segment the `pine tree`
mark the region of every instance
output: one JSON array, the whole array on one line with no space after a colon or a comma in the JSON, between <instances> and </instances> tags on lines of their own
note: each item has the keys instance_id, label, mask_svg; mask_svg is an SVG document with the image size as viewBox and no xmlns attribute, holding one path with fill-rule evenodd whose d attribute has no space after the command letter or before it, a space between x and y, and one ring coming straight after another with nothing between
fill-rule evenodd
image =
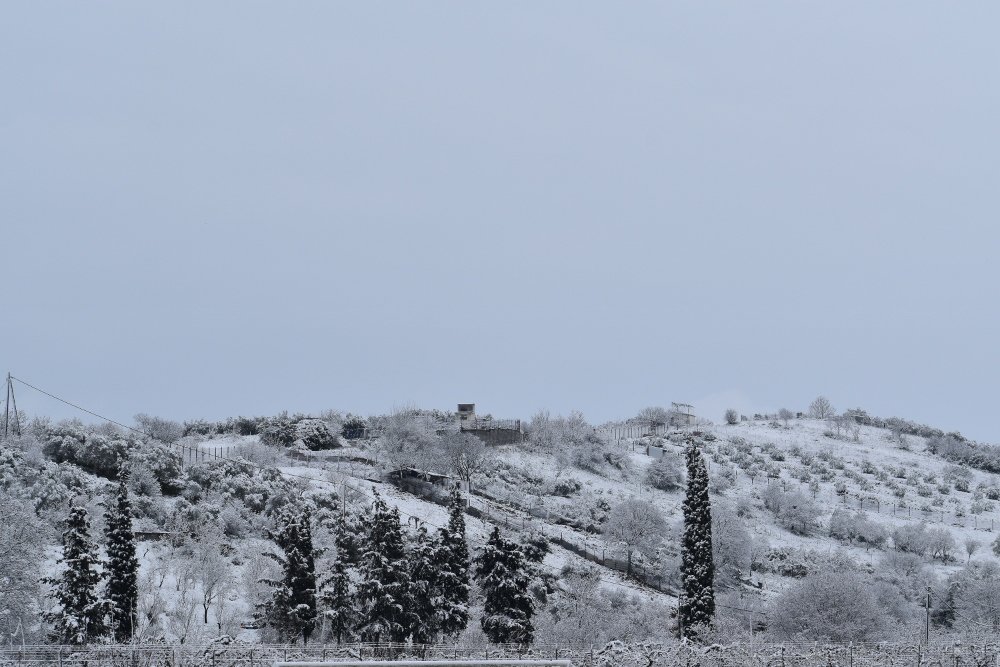
<instances>
[{"instance_id":1,"label":"pine tree","mask_svg":"<svg viewBox=\"0 0 1000 667\"><path fill-rule=\"evenodd\" d=\"M279 531L271 536L282 551L282 555L266 554L281 565L283 572L283 580L270 582L274 589L274 593L266 611L266 618L283 639L293 641L301 638L306 645L314 628L317 614L316 605L315 551L312 540L310 524L310 514L306 508L296 513L290 513L282 517Z\"/></svg>"},{"instance_id":2,"label":"pine tree","mask_svg":"<svg viewBox=\"0 0 1000 667\"><path fill-rule=\"evenodd\" d=\"M119 484L114 498L109 501L105 514L105 534L107 542L107 574L106 595L110 602L110 620L115 640L122 643L130 641L135 630L138 599L138 563L135 538L132 528L133 512L128 492L126 473L124 469L119 472Z\"/></svg>"},{"instance_id":3,"label":"pine tree","mask_svg":"<svg viewBox=\"0 0 1000 667\"><path fill-rule=\"evenodd\" d=\"M408 635L406 604L408 581L404 545L398 509L389 509L385 502L376 492L371 515L366 522L368 540L361 558L360 571L361 580L357 588L356 600L359 617L356 630L362 640L368 642L404 642Z\"/></svg>"},{"instance_id":4,"label":"pine tree","mask_svg":"<svg viewBox=\"0 0 1000 667\"><path fill-rule=\"evenodd\" d=\"M439 632L439 619L438 608L441 602L439 579L440 564L435 562L436 556L440 553L437 545L429 537L425 528L420 525L408 555L408 584L405 607L411 640L417 644L433 644Z\"/></svg>"},{"instance_id":5,"label":"pine tree","mask_svg":"<svg viewBox=\"0 0 1000 667\"><path fill-rule=\"evenodd\" d=\"M324 584L321 602L324 608L323 614L329 623L330 630L335 637L338 644L350 637L354 622L354 616L350 588L350 578L348 572L348 562L353 537L349 530L345 513L341 513L337 521L335 541L336 553L331 566L330 574Z\"/></svg>"},{"instance_id":6,"label":"pine tree","mask_svg":"<svg viewBox=\"0 0 1000 667\"><path fill-rule=\"evenodd\" d=\"M708 489L708 473L703 457L693 442L688 448L686 456L687 466L687 487L683 510L684 525L681 558L681 572L683 591L678 610L681 632L686 636L695 637L701 628L712 622L715 612L714 587L714 565L712 549L711 507Z\"/></svg>"},{"instance_id":7,"label":"pine tree","mask_svg":"<svg viewBox=\"0 0 1000 667\"><path fill-rule=\"evenodd\" d=\"M534 612L533 601L527 591L529 581L523 552L516 544L502 538L498 527L494 529L482 553L476 560L476 578L483 590L485 598L481 627L490 641L496 644L513 643L527 645L532 643L534 630L532 619Z\"/></svg>"},{"instance_id":8,"label":"pine tree","mask_svg":"<svg viewBox=\"0 0 1000 667\"><path fill-rule=\"evenodd\" d=\"M107 633L106 617L108 610L108 601L97 597L97 587L102 574L96 569L99 563L96 545L91 541L88 513L84 507L73 507L67 521L67 528L63 535L63 555L59 562L65 563L66 568L59 577L45 579L42 581L55 587L49 595L56 601L59 609L45 614L45 619L55 626L51 634L53 641L66 644L84 644L101 637Z\"/></svg>"},{"instance_id":9,"label":"pine tree","mask_svg":"<svg viewBox=\"0 0 1000 667\"><path fill-rule=\"evenodd\" d=\"M457 485L452 492L448 525L439 531L435 561L439 565L438 582L440 597L436 612L438 616L438 628L444 636L455 637L467 627L469 618L470 575L469 570L469 554L464 516L464 501Z\"/></svg>"}]
</instances>

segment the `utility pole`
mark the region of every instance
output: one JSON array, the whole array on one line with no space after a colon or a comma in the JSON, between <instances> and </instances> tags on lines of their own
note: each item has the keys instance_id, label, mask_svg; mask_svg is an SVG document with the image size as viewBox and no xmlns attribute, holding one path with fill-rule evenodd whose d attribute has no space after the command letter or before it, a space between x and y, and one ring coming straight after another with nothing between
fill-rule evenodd
<instances>
[{"instance_id":1,"label":"utility pole","mask_svg":"<svg viewBox=\"0 0 1000 667\"><path fill-rule=\"evenodd\" d=\"M21 431L19 417L17 412L16 399L14 393L14 388L11 374L8 371L6 382L6 396L4 420L3 431L3 436L5 440L13 430L14 435L21 436ZM11 407L13 407L14 425L12 430L10 423Z\"/></svg>"},{"instance_id":2,"label":"utility pole","mask_svg":"<svg viewBox=\"0 0 1000 667\"><path fill-rule=\"evenodd\" d=\"M930 604L931 588L929 584L926 588L925 607L925 626L924 641L925 645L929 645L930 610Z\"/></svg>"}]
</instances>

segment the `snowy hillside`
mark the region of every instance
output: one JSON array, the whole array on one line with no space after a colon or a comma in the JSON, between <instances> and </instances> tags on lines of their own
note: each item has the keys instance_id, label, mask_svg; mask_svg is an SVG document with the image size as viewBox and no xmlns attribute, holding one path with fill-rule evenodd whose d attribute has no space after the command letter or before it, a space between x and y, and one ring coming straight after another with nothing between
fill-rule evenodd
<instances>
[{"instance_id":1,"label":"snowy hillside","mask_svg":"<svg viewBox=\"0 0 1000 667\"><path fill-rule=\"evenodd\" d=\"M494 527L535 556L531 588L535 601L535 641L580 644L618 640L670 639L676 632L685 449L695 446L708 462L712 508L717 615L715 633L732 638L763 633L773 639L841 639L912 638L920 635L929 585L937 635L977 633L994 621L993 595L975 583L994 580L994 529L1000 529L1000 480L989 472L953 464L943 457L942 434L918 435L844 419L761 419L677 428L627 429L593 428L579 416L533 418L523 442L489 447L472 434L459 432L451 415L430 410L363 419L330 414L321 419L230 420L219 425L145 423L149 438L110 428L36 421L23 437L4 442L0 473L9 505L37 529L32 539L46 558L18 566L51 577L60 573L58 535L70 505L87 506L95 536L102 530L101 508L122 453L127 453L138 534L140 633L145 639L192 643L226 635L253 642L274 640L273 631L263 626L257 613L272 593L260 580L276 576L274 530L284 508L310 507L319 574L328 571L345 547L336 538L338 519L354 527L356 548L364 549L364 520L377 496L397 510L409 541L421 526L433 535L449 523L449 490L458 483L466 503L466 536L474 557L483 549ZM5 619L9 637L20 632L40 640L45 629L39 613L53 608L45 585L33 587ZM834 613L872 619L862 627L834 627L808 618L816 609L803 603L830 576ZM479 591L475 588L462 642L484 642ZM622 507L642 508L646 524L631 527L622 517ZM865 608L858 608L851 586L859 587ZM319 633L328 639L330 624L321 618Z\"/></svg>"}]
</instances>

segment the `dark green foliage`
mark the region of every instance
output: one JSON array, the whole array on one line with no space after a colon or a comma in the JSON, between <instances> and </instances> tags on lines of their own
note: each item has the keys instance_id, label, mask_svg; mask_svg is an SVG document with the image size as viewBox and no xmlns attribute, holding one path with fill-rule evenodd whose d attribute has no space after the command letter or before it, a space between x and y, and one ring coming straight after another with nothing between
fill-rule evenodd
<instances>
[{"instance_id":1,"label":"dark green foliage","mask_svg":"<svg viewBox=\"0 0 1000 667\"><path fill-rule=\"evenodd\" d=\"M361 417L350 417L343 423L341 434L346 440L354 440L363 438L366 430L366 423Z\"/></svg>"},{"instance_id":2,"label":"dark green foliage","mask_svg":"<svg viewBox=\"0 0 1000 667\"><path fill-rule=\"evenodd\" d=\"M97 587L102 575L97 569L99 563L96 545L90 540L90 529L87 511L82 507L74 507L71 511L67 523L67 528L63 535L63 554L60 562L66 564L66 569L57 577L44 579L43 582L54 586L54 590L48 595L55 600L58 608L45 614L45 619L53 625L51 636L53 641L64 644L85 644L104 636L108 629L105 620L108 609L107 601L97 597Z\"/></svg>"},{"instance_id":3,"label":"dark green foliage","mask_svg":"<svg viewBox=\"0 0 1000 667\"><path fill-rule=\"evenodd\" d=\"M465 502L457 486L452 491L448 525L440 530L438 535L436 561L438 565L438 582L440 601L436 609L438 627L442 635L449 637L457 636L467 627L469 618L469 598L470 592L469 553L466 537L466 529L464 515Z\"/></svg>"},{"instance_id":4,"label":"dark green foliage","mask_svg":"<svg viewBox=\"0 0 1000 667\"><path fill-rule=\"evenodd\" d=\"M105 516L105 532L107 547L107 573L106 596L110 602L110 623L115 640L122 643L131 641L135 630L138 599L138 563L135 538L132 527L133 512L126 482L126 473L119 474L119 481L116 495L108 501Z\"/></svg>"},{"instance_id":5,"label":"dark green foliage","mask_svg":"<svg viewBox=\"0 0 1000 667\"><path fill-rule=\"evenodd\" d=\"M300 421L296 425L296 437L300 440L307 449L314 451L326 450L339 447L340 443L335 435L331 433L325 421L317 419L305 419Z\"/></svg>"},{"instance_id":6,"label":"dark green foliage","mask_svg":"<svg viewBox=\"0 0 1000 667\"><path fill-rule=\"evenodd\" d=\"M68 426L51 429L47 434L43 448L44 456L57 463L71 463L91 473L110 479L115 479L122 464L139 444L136 440L119 436L111 436L89 433L75 426Z\"/></svg>"},{"instance_id":7,"label":"dark green foliage","mask_svg":"<svg viewBox=\"0 0 1000 667\"><path fill-rule=\"evenodd\" d=\"M696 445L692 444L687 449L687 488L683 510L684 524L681 559L681 573L683 593L678 610L682 631L687 637L695 637L700 629L712 622L715 613L714 584L715 569L713 560L711 507L708 489L708 475L704 460Z\"/></svg>"},{"instance_id":8,"label":"dark green foliage","mask_svg":"<svg viewBox=\"0 0 1000 667\"><path fill-rule=\"evenodd\" d=\"M279 415L269 421L260 434L260 441L267 445L283 447L291 446L297 438L297 431L295 422L285 415Z\"/></svg>"},{"instance_id":9,"label":"dark green foliage","mask_svg":"<svg viewBox=\"0 0 1000 667\"><path fill-rule=\"evenodd\" d=\"M482 553L476 560L475 576L485 595L481 627L490 641L496 644L517 644L528 645L533 642L534 627L532 623L534 612L533 600L527 591L529 580L523 553L518 545L502 538L498 527L494 529Z\"/></svg>"},{"instance_id":10,"label":"dark green foliage","mask_svg":"<svg viewBox=\"0 0 1000 667\"><path fill-rule=\"evenodd\" d=\"M404 642L409 634L405 605L407 596L408 580L406 557L398 509L390 509L376 492L371 515L365 523L365 532L368 538L360 563L360 582L357 588L356 607L359 617L356 630L361 640L368 642Z\"/></svg>"},{"instance_id":11,"label":"dark green foliage","mask_svg":"<svg viewBox=\"0 0 1000 667\"><path fill-rule=\"evenodd\" d=\"M334 559L330 566L330 573L324 584L321 602L324 608L323 614L329 623L330 630L338 644L350 638L355 621L355 616L351 594L350 577L348 571L348 564L351 560L351 551L353 547L353 540L345 513L341 513L337 519L335 540L336 552Z\"/></svg>"},{"instance_id":12,"label":"dark green foliage","mask_svg":"<svg viewBox=\"0 0 1000 667\"><path fill-rule=\"evenodd\" d=\"M407 565L408 583L406 595L405 609L407 618L405 624L409 630L411 641L418 644L435 644L439 631L439 619L437 608L439 600L439 564L435 559L439 555L438 546L429 537L425 528L420 525L407 557Z\"/></svg>"},{"instance_id":13,"label":"dark green foliage","mask_svg":"<svg viewBox=\"0 0 1000 667\"><path fill-rule=\"evenodd\" d=\"M155 443L143 443L129 453L128 469L133 470L140 467L148 469L160 486L162 493L173 494L179 493L183 486L183 461L180 454L166 446Z\"/></svg>"},{"instance_id":14,"label":"dark green foliage","mask_svg":"<svg viewBox=\"0 0 1000 667\"><path fill-rule=\"evenodd\" d=\"M307 643L312 633L317 615L316 604L315 551L312 540L309 511L305 509L297 512L290 512L279 518L280 528L272 537L282 551L282 555L266 554L282 566L283 580L270 582L274 589L273 596L265 611L265 617L269 625L275 628L282 640L291 641L302 640L303 644Z\"/></svg>"}]
</instances>

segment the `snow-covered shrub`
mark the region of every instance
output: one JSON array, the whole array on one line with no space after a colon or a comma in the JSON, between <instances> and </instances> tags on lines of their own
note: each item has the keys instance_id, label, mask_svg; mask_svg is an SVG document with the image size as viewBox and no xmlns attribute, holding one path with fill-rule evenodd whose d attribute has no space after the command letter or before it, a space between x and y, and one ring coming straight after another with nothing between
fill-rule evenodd
<instances>
[{"instance_id":1,"label":"snow-covered shrub","mask_svg":"<svg viewBox=\"0 0 1000 667\"><path fill-rule=\"evenodd\" d=\"M872 521L862 512L852 513L839 508L833 512L830 520L829 531L830 536L852 544L856 541L879 548L883 548L889 537L888 532L884 527L877 523Z\"/></svg>"},{"instance_id":2,"label":"snow-covered shrub","mask_svg":"<svg viewBox=\"0 0 1000 667\"><path fill-rule=\"evenodd\" d=\"M136 414L134 419L139 429L154 439L168 444L178 441L184 434L184 430L182 424L170 420L145 414Z\"/></svg>"},{"instance_id":3,"label":"snow-covered shrub","mask_svg":"<svg viewBox=\"0 0 1000 667\"><path fill-rule=\"evenodd\" d=\"M839 642L861 642L880 636L887 626L886 615L874 594L869 580L853 572L823 572L803 579L792 586L774 602L769 617L769 628L779 639L788 639Z\"/></svg>"},{"instance_id":4,"label":"snow-covered shrub","mask_svg":"<svg viewBox=\"0 0 1000 667\"><path fill-rule=\"evenodd\" d=\"M167 446L152 442L139 444L131 453L128 462L128 467L131 472L140 469L146 470L158 481L162 493L173 494L177 493L182 489L184 482L183 460L180 454Z\"/></svg>"},{"instance_id":5,"label":"snow-covered shrub","mask_svg":"<svg viewBox=\"0 0 1000 667\"><path fill-rule=\"evenodd\" d=\"M277 447L289 447L294 443L298 436L295 422L284 413L268 420L260 434L260 441L265 444Z\"/></svg>"},{"instance_id":6,"label":"snow-covered shrub","mask_svg":"<svg viewBox=\"0 0 1000 667\"><path fill-rule=\"evenodd\" d=\"M347 440L357 440L363 438L366 432L367 425L364 419L358 416L348 415L343 424L341 431L341 435Z\"/></svg>"},{"instance_id":7,"label":"snow-covered shrub","mask_svg":"<svg viewBox=\"0 0 1000 667\"><path fill-rule=\"evenodd\" d=\"M552 490L553 495L565 497L569 498L577 493L582 489L582 485L580 481L571 477L556 480L553 485Z\"/></svg>"},{"instance_id":8,"label":"snow-covered shrub","mask_svg":"<svg viewBox=\"0 0 1000 667\"><path fill-rule=\"evenodd\" d=\"M182 436L199 435L206 436L215 433L215 426L210 422L203 420L195 420L191 421L186 421L182 428Z\"/></svg>"},{"instance_id":9,"label":"snow-covered shrub","mask_svg":"<svg viewBox=\"0 0 1000 667\"><path fill-rule=\"evenodd\" d=\"M72 463L91 473L111 479L116 479L120 465L139 444L136 440L120 436L108 436L89 433L81 428L72 425L55 428L48 433L43 448L44 455L56 463Z\"/></svg>"},{"instance_id":10,"label":"snow-covered shrub","mask_svg":"<svg viewBox=\"0 0 1000 667\"><path fill-rule=\"evenodd\" d=\"M683 468L679 460L673 456L667 454L649 465L646 472L646 481L653 488L665 491L675 491L683 488L685 476Z\"/></svg>"},{"instance_id":11,"label":"snow-covered shrub","mask_svg":"<svg viewBox=\"0 0 1000 667\"><path fill-rule=\"evenodd\" d=\"M929 546L929 540L927 526L922 523L912 523L895 528L892 533L893 544L896 550L901 552L922 555L926 554Z\"/></svg>"},{"instance_id":12,"label":"snow-covered shrub","mask_svg":"<svg viewBox=\"0 0 1000 667\"><path fill-rule=\"evenodd\" d=\"M779 524L795 534L806 535L812 532L819 514L818 510L812 501L800 492L796 491L788 493L784 492L776 485L770 485L761 493L765 508L772 512Z\"/></svg>"},{"instance_id":13,"label":"snow-covered shrub","mask_svg":"<svg viewBox=\"0 0 1000 667\"><path fill-rule=\"evenodd\" d=\"M801 555L786 548L767 549L759 558L754 559L751 565L753 571L764 573L771 573L790 578L801 578L809 575L809 567L800 556Z\"/></svg>"},{"instance_id":14,"label":"snow-covered shrub","mask_svg":"<svg viewBox=\"0 0 1000 667\"><path fill-rule=\"evenodd\" d=\"M441 439L437 432L437 423L433 417L421 413L415 409L402 409L389 414L376 445L384 452L390 464L396 468L414 468L420 470L434 470L443 466Z\"/></svg>"},{"instance_id":15,"label":"snow-covered shrub","mask_svg":"<svg viewBox=\"0 0 1000 667\"><path fill-rule=\"evenodd\" d=\"M188 468L188 477L199 485L203 492L211 491L220 495L224 500L229 499L239 500L251 510L257 512L271 510L273 506L272 499L276 496L288 494L290 484L277 469L260 469L239 460L219 460L195 464Z\"/></svg>"},{"instance_id":16,"label":"snow-covered shrub","mask_svg":"<svg viewBox=\"0 0 1000 667\"><path fill-rule=\"evenodd\" d=\"M934 527L927 530L927 550L932 559L948 562L954 559L953 554L956 548L956 542L950 531L943 527Z\"/></svg>"},{"instance_id":17,"label":"snow-covered shrub","mask_svg":"<svg viewBox=\"0 0 1000 667\"><path fill-rule=\"evenodd\" d=\"M735 425L739 423L739 414L737 410L730 408L725 411L724 416L725 422L730 425Z\"/></svg>"},{"instance_id":18,"label":"snow-covered shrub","mask_svg":"<svg viewBox=\"0 0 1000 667\"><path fill-rule=\"evenodd\" d=\"M326 422L319 419L304 419L295 424L296 437L306 448L312 451L317 451L335 448L340 446L340 443L336 436L330 430Z\"/></svg>"}]
</instances>

